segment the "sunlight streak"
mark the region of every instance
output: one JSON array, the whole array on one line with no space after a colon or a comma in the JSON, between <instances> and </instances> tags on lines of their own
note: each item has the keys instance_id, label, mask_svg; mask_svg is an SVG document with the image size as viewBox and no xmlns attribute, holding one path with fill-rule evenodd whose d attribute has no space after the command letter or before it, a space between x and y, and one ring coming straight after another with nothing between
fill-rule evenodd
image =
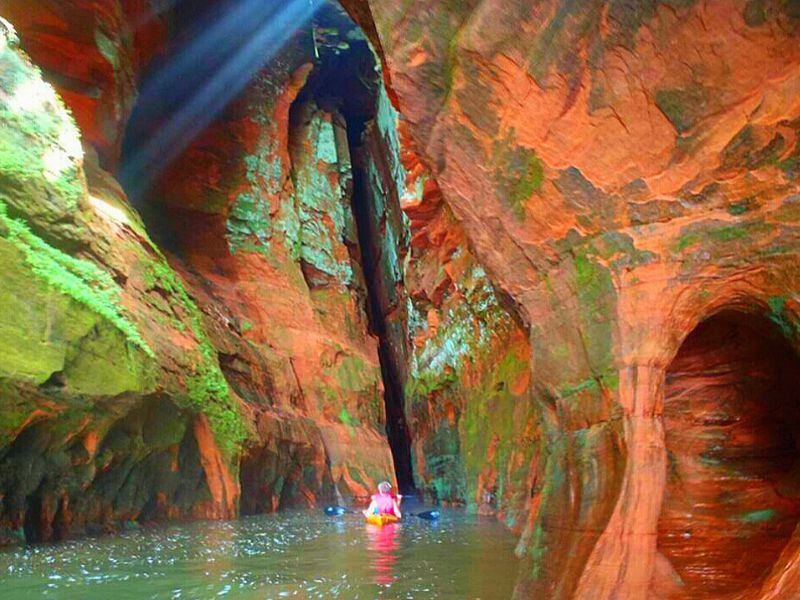
<instances>
[{"instance_id":1,"label":"sunlight streak","mask_svg":"<svg viewBox=\"0 0 800 600\"><path fill-rule=\"evenodd\" d=\"M164 116L163 125L132 152L126 159L120 178L128 193L135 197L145 190L165 167L185 149L197 135L207 127L279 51L295 32L306 25L318 9L324 4L324 0L239 0L235 5L195 29L199 34L165 64L151 80L144 85L139 100L145 110L156 112L165 101L174 105L173 110Z\"/></svg>"}]
</instances>

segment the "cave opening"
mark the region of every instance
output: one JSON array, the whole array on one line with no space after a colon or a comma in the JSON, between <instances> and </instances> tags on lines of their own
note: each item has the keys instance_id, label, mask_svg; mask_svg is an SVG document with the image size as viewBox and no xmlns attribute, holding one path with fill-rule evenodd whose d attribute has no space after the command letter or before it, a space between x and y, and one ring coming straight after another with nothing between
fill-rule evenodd
<instances>
[{"instance_id":1,"label":"cave opening","mask_svg":"<svg viewBox=\"0 0 800 600\"><path fill-rule=\"evenodd\" d=\"M351 205L358 242L357 247L349 247L352 258L362 266L367 294L366 305L370 333L378 339L378 351L383 383L387 435L400 491L405 494L415 494L411 449L411 434L405 417L404 392L407 360L403 337L392 330L391 318L404 309L397 289L403 282L396 279L399 258L389 246L399 242L400 232L388 230L399 226L388 221L387 214L402 215L395 169L387 155L393 150L378 122L380 107L383 82L377 59L363 32L339 6L328 5L318 12L313 21L316 64L290 111L290 132L301 118L301 108L311 101L320 109L340 117L343 122L352 175ZM391 185L376 185L375 177L382 177ZM384 207L384 214L380 214L379 205Z\"/></svg>"},{"instance_id":2,"label":"cave opening","mask_svg":"<svg viewBox=\"0 0 800 600\"><path fill-rule=\"evenodd\" d=\"M797 386L800 376L800 359L772 322L743 312L724 311L701 323L685 340L666 373L664 424L667 455L667 481L658 527L658 550L668 559L682 583L680 597L685 598L739 592L764 581L800 521L800 409Z\"/></svg>"}]
</instances>

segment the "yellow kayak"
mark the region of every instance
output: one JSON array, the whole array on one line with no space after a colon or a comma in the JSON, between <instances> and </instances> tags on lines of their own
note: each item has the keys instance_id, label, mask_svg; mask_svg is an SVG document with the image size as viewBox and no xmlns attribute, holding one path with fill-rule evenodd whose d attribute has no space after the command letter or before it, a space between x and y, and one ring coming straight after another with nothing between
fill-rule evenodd
<instances>
[{"instance_id":1,"label":"yellow kayak","mask_svg":"<svg viewBox=\"0 0 800 600\"><path fill-rule=\"evenodd\" d=\"M400 520L395 515L389 514L382 515L370 515L366 517L367 523L372 524L378 526L383 526L391 523L395 523Z\"/></svg>"}]
</instances>

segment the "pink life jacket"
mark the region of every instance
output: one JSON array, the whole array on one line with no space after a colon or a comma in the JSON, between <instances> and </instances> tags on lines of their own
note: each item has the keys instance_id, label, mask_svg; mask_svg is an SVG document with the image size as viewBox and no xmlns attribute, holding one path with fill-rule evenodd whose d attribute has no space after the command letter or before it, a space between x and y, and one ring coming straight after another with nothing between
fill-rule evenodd
<instances>
[{"instance_id":1,"label":"pink life jacket","mask_svg":"<svg viewBox=\"0 0 800 600\"><path fill-rule=\"evenodd\" d=\"M372 498L376 505L377 514L381 515L394 514L394 497L390 494L383 494L379 493L373 495Z\"/></svg>"}]
</instances>

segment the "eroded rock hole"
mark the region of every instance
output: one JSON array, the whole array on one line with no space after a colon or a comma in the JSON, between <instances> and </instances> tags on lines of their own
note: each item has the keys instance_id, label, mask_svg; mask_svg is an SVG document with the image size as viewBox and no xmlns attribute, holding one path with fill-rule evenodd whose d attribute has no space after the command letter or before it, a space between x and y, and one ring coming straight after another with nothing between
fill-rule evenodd
<instances>
[{"instance_id":1,"label":"eroded rock hole","mask_svg":"<svg viewBox=\"0 0 800 600\"><path fill-rule=\"evenodd\" d=\"M667 373L664 410L664 419L668 459L666 492L658 526L658 549L670 562L682 584L680 598L699 597L741 591L764 580L790 538L800 518L800 410L797 387L800 376L800 360L771 322L741 313L725 312L704 321L685 340Z\"/></svg>"}]
</instances>

